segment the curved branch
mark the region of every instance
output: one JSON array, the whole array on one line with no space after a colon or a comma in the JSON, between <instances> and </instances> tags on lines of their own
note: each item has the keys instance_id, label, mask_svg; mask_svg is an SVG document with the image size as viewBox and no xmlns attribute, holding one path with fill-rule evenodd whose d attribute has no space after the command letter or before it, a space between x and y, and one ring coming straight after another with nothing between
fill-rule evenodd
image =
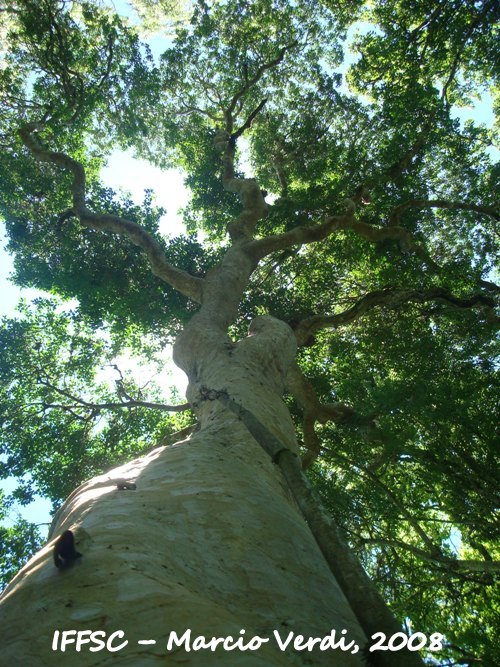
<instances>
[{"instance_id":1,"label":"curved branch","mask_svg":"<svg viewBox=\"0 0 500 667\"><path fill-rule=\"evenodd\" d=\"M308 468L318 457L320 453L320 441L314 429L316 422L323 424L329 422L346 424L347 423L378 432L373 416L366 416L358 414L352 407L339 402L322 404L319 399L312 385L295 362L289 369L286 380L286 388L294 397L303 410L303 428L304 444L308 450L302 460L303 469Z\"/></svg>"},{"instance_id":2,"label":"curved branch","mask_svg":"<svg viewBox=\"0 0 500 667\"><path fill-rule=\"evenodd\" d=\"M414 199L406 202L396 207L389 216L388 226L398 226L400 218L403 213L410 208L443 208L453 210L468 210L477 212L488 216L492 218L496 221L500 220L500 215L496 207L490 206L485 206L470 204L463 202L452 202L445 200L436 200Z\"/></svg>"},{"instance_id":3,"label":"curved branch","mask_svg":"<svg viewBox=\"0 0 500 667\"><path fill-rule=\"evenodd\" d=\"M243 210L238 217L232 220L228 225L228 232L233 243L240 241L247 242L252 236L258 222L267 215L268 209L264 196L256 180L251 178L239 178L235 176L234 162L235 154L235 144L225 131L218 130L214 138L214 144L216 148L223 151L222 161L223 165L222 183L225 190L237 194L243 206Z\"/></svg>"},{"instance_id":4,"label":"curved branch","mask_svg":"<svg viewBox=\"0 0 500 667\"><path fill-rule=\"evenodd\" d=\"M40 124L32 123L20 128L19 134L23 142L36 158L41 161L57 165L73 175L72 191L73 205L72 211L82 225L93 229L110 231L125 237L138 246L146 253L153 273L158 277L189 298L201 303L203 280L195 277L169 263L161 246L141 225L116 215L92 213L86 206L86 177L84 168L82 164L64 153L50 151L43 148L33 133L44 128Z\"/></svg>"},{"instance_id":5,"label":"curved branch","mask_svg":"<svg viewBox=\"0 0 500 667\"><path fill-rule=\"evenodd\" d=\"M354 216L356 204L353 200L347 199L347 211L342 215L329 217L324 223L310 227L298 226L289 231L282 234L273 235L254 241L248 245L247 251L255 261L259 261L270 253L296 245L308 244L323 240L333 233L339 230L351 230L370 241L376 243L386 240L396 241L403 252L413 252L428 266L435 271L440 271L440 268L429 255L426 250L415 242L411 233L407 230L399 226L385 227L378 227L356 220Z\"/></svg>"},{"instance_id":6,"label":"curved branch","mask_svg":"<svg viewBox=\"0 0 500 667\"><path fill-rule=\"evenodd\" d=\"M340 228L340 224L344 218L351 219L355 210L354 203L343 216L330 216L324 223L308 227L302 226L298 226L285 233L272 235L254 241L247 246L247 252L255 261L259 261L268 255L276 251L283 250L292 246L312 243L323 240L332 233Z\"/></svg>"},{"instance_id":7,"label":"curved branch","mask_svg":"<svg viewBox=\"0 0 500 667\"><path fill-rule=\"evenodd\" d=\"M316 315L303 320L295 327L294 331L299 345L303 345L316 331L326 328L333 328L347 324L362 316L377 306L385 306L394 307L413 302L439 301L459 309L479 308L493 309L495 303L492 298L483 294L474 294L467 298L456 297L448 288L435 287L427 290L387 289L371 292L363 296L350 308L343 312L332 315Z\"/></svg>"}]
</instances>

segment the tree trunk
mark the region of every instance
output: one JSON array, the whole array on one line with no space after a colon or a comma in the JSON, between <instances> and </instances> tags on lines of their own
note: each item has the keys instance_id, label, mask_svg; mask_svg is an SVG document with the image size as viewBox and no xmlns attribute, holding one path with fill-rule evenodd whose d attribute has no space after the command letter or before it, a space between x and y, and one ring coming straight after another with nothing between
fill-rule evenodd
<instances>
[{"instance_id":1,"label":"tree trunk","mask_svg":"<svg viewBox=\"0 0 500 667\"><path fill-rule=\"evenodd\" d=\"M175 350L176 361L189 373L188 397L197 414L200 428L190 439L158 450L84 484L72 494L56 518L52 533L55 540L65 529L74 531L77 550L83 554L69 569L56 569L52 556L54 539L31 560L6 589L0 610L4 664L54 665L63 657L65 666L114 664L142 666L167 663L189 665L263 665L298 665L361 666L366 638L292 497L280 471L235 414L216 399L216 392L222 391L252 412L288 449L297 449L293 424L282 398L284 377L296 351L294 337L287 325L269 317L256 318L248 337L236 344L198 313L180 337ZM129 644L118 653L88 651L88 643L79 654L70 644L63 656L52 651L51 644L55 629L124 632ZM186 645L167 647L172 630L180 636L190 628L192 641L198 636L241 638L270 638L257 650L186 650ZM291 633L322 639L334 630L345 646L354 641L360 649L294 650L293 641L281 651L274 630L284 642ZM122 479L135 484L136 489L120 489ZM155 639L155 645L139 645L138 640Z\"/></svg>"}]
</instances>

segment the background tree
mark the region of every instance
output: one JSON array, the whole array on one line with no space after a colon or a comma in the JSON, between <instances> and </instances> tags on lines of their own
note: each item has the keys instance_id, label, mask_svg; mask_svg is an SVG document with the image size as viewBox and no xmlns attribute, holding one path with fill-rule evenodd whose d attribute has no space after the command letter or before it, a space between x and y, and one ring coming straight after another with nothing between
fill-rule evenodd
<instances>
[{"instance_id":1,"label":"background tree","mask_svg":"<svg viewBox=\"0 0 500 667\"><path fill-rule=\"evenodd\" d=\"M149 393L117 370L114 389L99 380L98 370L126 348L152 359L175 337L175 361L189 377L188 400L198 425L189 440L156 451L80 487L57 513L50 538L73 528L85 558L60 578L51 561L52 541L7 589L3 605L5 627L13 629L28 605L51 605L37 642L21 636L7 644L6 655L49 665L52 629L118 625L139 638L152 631L158 639L179 626L207 636L283 628L314 635L342 625L362 644L374 631L400 629L343 543L348 540L395 615L410 631L441 632L446 640L431 656L441 664L496 664L494 576L498 569L494 334L497 326L493 269L498 216L494 195L499 169L492 163L491 130L455 118L456 105L468 104L495 80L494 2L355 2L195 2L190 22L181 27L158 63L121 18L103 6L46 1L12 3L3 9L10 23L2 65L2 209L16 263L16 281L78 301L72 314L44 301L3 325L3 475L31 476L18 493L21 500L39 489L58 505L78 482L149 449L155 441L189 425L188 415L170 417L156 388ZM99 185L99 170L106 155L115 147L131 147L159 167L182 166L192 197L184 213L188 237L164 238L158 231L159 212L148 193L141 208ZM347 28L361 18L363 31L353 44L360 57L349 69L347 87L340 73ZM303 654L281 654L266 648L251 657L255 664L303 664ZM332 523L318 510L295 462L298 450L309 477L334 517ZM313 664L361 664L358 655L312 653ZM420 664L414 652L378 654L383 664ZM249 664L245 654L216 654L217 663ZM74 610L66 620L59 609L76 588ZM139 658L153 665L165 648ZM297 513L295 501L316 537ZM330 570L348 599L345 604Z\"/></svg>"}]
</instances>

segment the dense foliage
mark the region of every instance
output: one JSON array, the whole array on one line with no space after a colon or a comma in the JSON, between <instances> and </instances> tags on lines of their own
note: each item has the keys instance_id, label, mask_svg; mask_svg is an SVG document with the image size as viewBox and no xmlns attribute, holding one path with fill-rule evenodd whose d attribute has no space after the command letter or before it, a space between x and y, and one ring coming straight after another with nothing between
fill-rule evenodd
<instances>
[{"instance_id":1,"label":"dense foliage","mask_svg":"<svg viewBox=\"0 0 500 667\"><path fill-rule=\"evenodd\" d=\"M227 224L241 211L237 196L223 188L216 132L236 137L240 172L254 176L265 191L270 211L257 230L261 237L288 231L298 224L310 229L349 206L356 206L356 221L321 240L271 254L258 266L231 333L243 337L251 317L267 312L291 324L301 345L297 359L315 397L310 405L287 395L315 486L400 620L425 633L442 632L448 641L438 664L499 664L494 572L498 572L498 462L495 449L497 373L494 267L499 215L495 200L498 177L492 129L474 120L460 121L459 110L481 99L495 108L495 20L499 18L495 2L440 1L197 0L157 60L125 18L94 2L18 1L0 7L5 23L0 79L0 213L6 223L17 283L51 292L52 298L23 306L18 317L4 320L1 330L1 475L21 479L15 500L27 504L38 491L57 504L83 479L144 450L189 422L189 414L171 416L157 405L167 399L157 387L142 387L120 369L116 359L126 351L162 363L161 351L197 307L151 273L146 257L128 239L80 225L72 212L71 175L61 167L36 160L18 129L34 122L41 145L79 160L86 167L89 209L137 221L157 240L171 263L195 275L203 275L225 250ZM158 232L161 213L148 192L141 207L101 186L98 171L112 149L130 147L159 167L182 167L192 198L183 213L188 235L167 239ZM33 527L24 523L7 532L0 563L5 581L39 539ZM113 385L101 377L105 366L115 366ZM318 404L339 406L321 417Z\"/></svg>"}]
</instances>

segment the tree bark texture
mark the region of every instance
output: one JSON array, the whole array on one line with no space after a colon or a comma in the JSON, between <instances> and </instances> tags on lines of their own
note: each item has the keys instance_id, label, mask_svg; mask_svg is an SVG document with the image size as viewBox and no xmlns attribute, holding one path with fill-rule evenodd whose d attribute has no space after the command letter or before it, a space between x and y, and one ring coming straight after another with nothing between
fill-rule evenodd
<instances>
[{"instance_id":1,"label":"tree bark texture","mask_svg":"<svg viewBox=\"0 0 500 667\"><path fill-rule=\"evenodd\" d=\"M123 630L130 644L118 654L65 651L64 665L150 665L163 664L204 665L317 665L362 666L362 651L355 655L340 651L280 651L273 640L256 651L190 651L175 647L166 659L167 638L173 629L179 634L191 628L193 637L238 637L243 628L246 638L271 636L276 629L284 639L290 632L318 638L342 629L363 648L367 641L294 500L279 469L234 414L210 393L222 390L257 415L261 423L292 450L296 448L293 424L281 397L284 379L295 352L295 340L286 324L265 316L252 323L248 337L235 344L204 320L202 309L178 340L175 358L190 374L188 397L195 407L201 428L188 440L158 450L86 483L73 493L55 519L51 541L23 569L5 591L0 613L4 660L36 666L51 665L64 655L52 653L51 642L54 630ZM70 569L58 570L51 559L54 540L67 528L75 532L77 550L84 555ZM21 631L27 620L34 625L30 639ZM121 480L135 483L136 489L119 490ZM137 645L139 639L156 639L156 646Z\"/></svg>"}]
</instances>

